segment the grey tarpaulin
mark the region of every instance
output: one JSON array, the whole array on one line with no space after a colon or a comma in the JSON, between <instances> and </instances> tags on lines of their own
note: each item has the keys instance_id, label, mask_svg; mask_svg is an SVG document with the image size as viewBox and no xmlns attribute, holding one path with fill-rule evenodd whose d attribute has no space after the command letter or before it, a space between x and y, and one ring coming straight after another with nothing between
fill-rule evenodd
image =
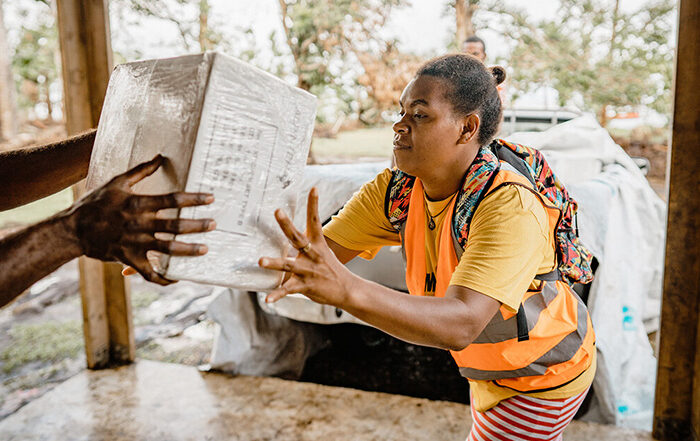
<instances>
[{"instance_id":1,"label":"grey tarpaulin","mask_svg":"<svg viewBox=\"0 0 700 441\"><path fill-rule=\"evenodd\" d=\"M322 347L324 343L323 339L312 324L295 321L282 316L266 313L258 306L257 293L221 288L219 293L209 307L207 312L210 317L219 324L210 363L212 368L234 374L265 376L277 376L289 379L299 379L306 359Z\"/></svg>"}]
</instances>

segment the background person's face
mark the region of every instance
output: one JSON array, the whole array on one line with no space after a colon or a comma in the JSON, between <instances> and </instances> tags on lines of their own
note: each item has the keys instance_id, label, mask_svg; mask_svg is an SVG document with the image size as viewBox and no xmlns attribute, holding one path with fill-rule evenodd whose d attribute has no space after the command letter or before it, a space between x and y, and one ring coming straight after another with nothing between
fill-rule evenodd
<instances>
[{"instance_id":1,"label":"background person's face","mask_svg":"<svg viewBox=\"0 0 700 441\"><path fill-rule=\"evenodd\" d=\"M464 53L474 56L483 62L485 61L486 55L485 50L484 52L484 47L481 43L477 42L468 42L464 44L463 49Z\"/></svg>"}]
</instances>

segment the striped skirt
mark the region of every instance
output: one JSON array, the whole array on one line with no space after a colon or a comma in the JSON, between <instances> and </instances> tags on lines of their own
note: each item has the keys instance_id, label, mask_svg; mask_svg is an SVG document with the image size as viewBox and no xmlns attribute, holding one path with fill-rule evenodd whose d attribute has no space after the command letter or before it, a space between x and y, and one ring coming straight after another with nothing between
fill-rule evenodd
<instances>
[{"instance_id":1,"label":"striped skirt","mask_svg":"<svg viewBox=\"0 0 700 441\"><path fill-rule=\"evenodd\" d=\"M564 430L573 418L589 390L567 399L544 399L531 397L523 395L512 397L501 402L494 407L484 412L475 411L472 405L471 410L473 425L466 441L551 441L560 441Z\"/></svg>"}]
</instances>

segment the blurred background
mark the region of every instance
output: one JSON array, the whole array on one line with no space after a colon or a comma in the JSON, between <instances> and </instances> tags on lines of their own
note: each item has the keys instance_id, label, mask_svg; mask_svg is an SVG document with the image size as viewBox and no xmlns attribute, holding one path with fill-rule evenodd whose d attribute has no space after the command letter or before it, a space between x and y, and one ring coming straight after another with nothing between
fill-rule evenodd
<instances>
[{"instance_id":1,"label":"blurred background","mask_svg":"<svg viewBox=\"0 0 700 441\"><path fill-rule=\"evenodd\" d=\"M676 1L666 0L334 0L111 0L109 13L114 64L215 50L240 58L318 96L319 108L309 162L320 164L388 159L392 153L392 121L396 118L399 94L424 60L449 52L462 51L464 39L475 34L484 41L487 65L503 65L509 74L503 91L505 112L501 136L517 131L540 131L583 114L592 114L630 156L643 158L647 178L660 197L665 198L664 180L671 108L671 88L676 29ZM0 152L55 141L65 137L60 57L54 0L0 0ZM0 419L46 390L46 384L60 382L84 367L77 274L74 262L33 286L25 300L0 313ZM213 323L203 317L210 292L185 282L168 291L134 279L132 293L138 357L196 365L208 362L213 332ZM72 204L73 192L69 189L15 210L0 212L0 234L40 220Z\"/></svg>"},{"instance_id":2,"label":"blurred background","mask_svg":"<svg viewBox=\"0 0 700 441\"><path fill-rule=\"evenodd\" d=\"M662 177L664 151L671 108L670 91L675 39L676 5L672 0L532 0L524 3L512 0L257 0L111 0L110 5L111 32L115 63L215 50L236 56L319 96L320 101L311 161L334 162L361 157L387 157L391 151L391 122L395 117L400 93L419 65L426 59L452 51L460 51L466 38L475 34L485 41L486 63L503 65L509 73L504 92L506 110L503 131L541 130L556 122L587 112L593 113L624 148L632 149L631 155L651 158L651 178ZM0 81L2 117L0 125L0 149L12 149L63 136L62 92L59 49L52 0L0 0Z\"/></svg>"}]
</instances>

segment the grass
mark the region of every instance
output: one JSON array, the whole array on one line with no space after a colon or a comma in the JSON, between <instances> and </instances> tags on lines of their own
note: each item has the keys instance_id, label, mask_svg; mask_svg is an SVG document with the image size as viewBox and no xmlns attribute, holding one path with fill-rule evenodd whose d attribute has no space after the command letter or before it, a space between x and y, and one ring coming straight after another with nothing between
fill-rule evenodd
<instances>
[{"instance_id":1,"label":"grass","mask_svg":"<svg viewBox=\"0 0 700 441\"><path fill-rule=\"evenodd\" d=\"M66 358L76 357L83 346L83 336L81 322L77 320L63 322L49 322L38 324L22 324L12 327L9 332L12 341L11 345L0 354L0 359L3 363L2 368L4 372L8 373L20 366L35 361L56 362Z\"/></svg>"},{"instance_id":2,"label":"grass","mask_svg":"<svg viewBox=\"0 0 700 441\"><path fill-rule=\"evenodd\" d=\"M393 131L391 126L385 127L361 129L349 131L341 132L334 138L314 138L311 149L314 156L318 159L329 157L355 158L362 157L382 157L387 158L391 157L393 147L392 143L393 137Z\"/></svg>"},{"instance_id":3,"label":"grass","mask_svg":"<svg viewBox=\"0 0 700 441\"><path fill-rule=\"evenodd\" d=\"M132 307L135 309L141 309L146 308L159 298L159 294L157 292L148 290L141 291L136 291L132 293L131 300Z\"/></svg>"},{"instance_id":4,"label":"grass","mask_svg":"<svg viewBox=\"0 0 700 441\"><path fill-rule=\"evenodd\" d=\"M0 212L0 229L13 226L31 224L47 218L56 213L70 206L73 201L72 189L68 188L55 194L23 206L10 210Z\"/></svg>"}]
</instances>

